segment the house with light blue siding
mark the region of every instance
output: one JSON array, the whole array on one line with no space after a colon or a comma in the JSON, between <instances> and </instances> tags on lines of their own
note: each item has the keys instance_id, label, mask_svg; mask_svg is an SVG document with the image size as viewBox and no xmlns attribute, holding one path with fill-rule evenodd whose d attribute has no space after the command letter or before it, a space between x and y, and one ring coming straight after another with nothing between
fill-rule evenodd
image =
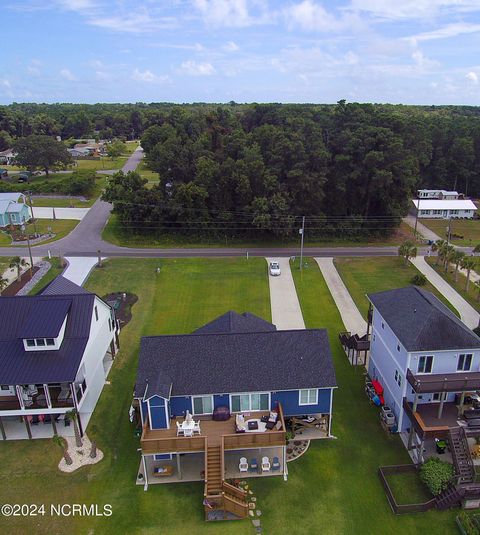
<instances>
[{"instance_id":1,"label":"house with light blue siding","mask_svg":"<svg viewBox=\"0 0 480 535\"><path fill-rule=\"evenodd\" d=\"M325 329L313 329L277 331L274 325L249 313L229 312L188 335L142 337L133 404L142 426L141 446L142 456L137 482L147 488L150 483L189 481L205 481L205 518L223 514L229 518L242 517L243 506L235 501L241 498L229 485L229 479L278 475L288 479L286 430L294 430L297 440L332 439L333 393L337 386L327 333Z\"/></svg>"},{"instance_id":2,"label":"house with light blue siding","mask_svg":"<svg viewBox=\"0 0 480 535\"><path fill-rule=\"evenodd\" d=\"M17 226L29 221L31 217L29 208L26 202L25 196L21 193L0 193L0 228L4 228L10 226L10 225Z\"/></svg>"},{"instance_id":3,"label":"house with light blue siding","mask_svg":"<svg viewBox=\"0 0 480 535\"><path fill-rule=\"evenodd\" d=\"M395 415L397 429L415 461L423 463L427 451L435 451L435 440L449 440L453 432L460 433L462 437L476 433L475 429L480 428L480 411L474 407L474 401L477 397L476 391L480 389L480 338L472 331L448 308L431 293L420 288L412 286L367 295L371 305L369 319L372 327L368 373L370 379L378 381L383 388L384 403Z\"/></svg>"}]
</instances>

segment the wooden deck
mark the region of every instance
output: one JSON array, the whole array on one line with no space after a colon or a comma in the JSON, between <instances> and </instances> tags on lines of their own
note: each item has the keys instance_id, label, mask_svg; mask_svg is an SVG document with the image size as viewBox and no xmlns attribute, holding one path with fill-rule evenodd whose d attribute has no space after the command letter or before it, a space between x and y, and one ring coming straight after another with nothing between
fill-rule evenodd
<instances>
[{"instance_id":1,"label":"wooden deck","mask_svg":"<svg viewBox=\"0 0 480 535\"><path fill-rule=\"evenodd\" d=\"M412 404L404 399L403 404L404 408L418 435L424 438L446 438L448 434L448 430L459 426L458 421L462 418L458 416L458 408L454 403L448 402L444 403L442 417L438 420L438 415L439 403L426 403L417 405L417 411L413 412Z\"/></svg>"},{"instance_id":2,"label":"wooden deck","mask_svg":"<svg viewBox=\"0 0 480 535\"><path fill-rule=\"evenodd\" d=\"M282 426L280 430L267 430L263 432L255 432L235 433L235 417L231 416L228 421L213 421L210 416L194 417L201 420L200 426L201 434L190 437L177 436L177 419L180 423L184 418L170 419L170 429L150 430L147 421L144 426L141 441L142 452L146 454L180 452L196 452L205 451L205 442L207 438L209 447L221 445L223 440L225 450L244 448L253 448L285 445L285 425L282 412L279 413ZM250 412L246 419L259 419L263 416L269 414L269 411L260 411L258 412Z\"/></svg>"}]
</instances>

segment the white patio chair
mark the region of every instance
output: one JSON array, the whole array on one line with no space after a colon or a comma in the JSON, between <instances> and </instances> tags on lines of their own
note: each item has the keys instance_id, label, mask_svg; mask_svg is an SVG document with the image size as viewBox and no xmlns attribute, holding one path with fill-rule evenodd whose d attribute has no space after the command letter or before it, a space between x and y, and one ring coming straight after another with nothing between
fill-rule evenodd
<instances>
[{"instance_id":1,"label":"white patio chair","mask_svg":"<svg viewBox=\"0 0 480 535\"><path fill-rule=\"evenodd\" d=\"M194 422L194 426L193 430L194 434L201 434L200 424L200 420Z\"/></svg>"},{"instance_id":2,"label":"white patio chair","mask_svg":"<svg viewBox=\"0 0 480 535\"><path fill-rule=\"evenodd\" d=\"M243 458L240 458L239 467L239 471L242 472L248 472L248 463L246 458L245 457L241 457Z\"/></svg>"},{"instance_id":3,"label":"white patio chair","mask_svg":"<svg viewBox=\"0 0 480 535\"><path fill-rule=\"evenodd\" d=\"M261 463L262 472L266 472L270 471L271 467L271 465L268 457L264 456L263 458L262 456L262 465Z\"/></svg>"},{"instance_id":4,"label":"white patio chair","mask_svg":"<svg viewBox=\"0 0 480 535\"><path fill-rule=\"evenodd\" d=\"M187 437L192 437L193 435L193 428L189 428L191 429L183 429L184 436Z\"/></svg>"},{"instance_id":5,"label":"white patio chair","mask_svg":"<svg viewBox=\"0 0 480 535\"><path fill-rule=\"evenodd\" d=\"M181 426L181 425L178 421L176 422L177 428L177 436L183 436L184 434L184 430Z\"/></svg>"}]
</instances>

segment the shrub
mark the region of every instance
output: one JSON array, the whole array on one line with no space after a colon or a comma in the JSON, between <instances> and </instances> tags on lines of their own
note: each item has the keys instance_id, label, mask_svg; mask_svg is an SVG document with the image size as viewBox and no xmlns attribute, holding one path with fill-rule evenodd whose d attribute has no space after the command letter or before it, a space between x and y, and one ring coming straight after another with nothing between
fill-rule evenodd
<instances>
[{"instance_id":1,"label":"shrub","mask_svg":"<svg viewBox=\"0 0 480 535\"><path fill-rule=\"evenodd\" d=\"M427 279L424 274L419 273L413 277L410 282L411 282L411 284L418 286L423 286L427 283Z\"/></svg>"},{"instance_id":2,"label":"shrub","mask_svg":"<svg viewBox=\"0 0 480 535\"><path fill-rule=\"evenodd\" d=\"M436 457L432 457L426 461L420 470L420 478L422 481L429 489L434 496L438 495L447 488L454 474L453 464L442 461Z\"/></svg>"}]
</instances>

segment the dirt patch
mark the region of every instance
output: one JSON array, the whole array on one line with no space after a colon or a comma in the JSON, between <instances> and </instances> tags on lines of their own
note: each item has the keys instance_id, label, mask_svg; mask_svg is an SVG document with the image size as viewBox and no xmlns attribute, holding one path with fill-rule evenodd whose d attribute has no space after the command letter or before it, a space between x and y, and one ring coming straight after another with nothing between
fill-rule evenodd
<instances>
[{"instance_id":1,"label":"dirt patch","mask_svg":"<svg viewBox=\"0 0 480 535\"><path fill-rule=\"evenodd\" d=\"M21 275L20 280L15 280L2 292L2 296L14 296L26 285L40 268L38 266L34 266L32 270L32 277L30 275L30 270L28 270Z\"/></svg>"},{"instance_id":2,"label":"dirt patch","mask_svg":"<svg viewBox=\"0 0 480 535\"><path fill-rule=\"evenodd\" d=\"M138 301L138 296L134 294L130 293L120 292L115 292L107 295L102 298L108 304L115 310L115 314L116 318L120 323L121 328L127 324L131 320L132 316L131 309L134 304Z\"/></svg>"}]
</instances>

